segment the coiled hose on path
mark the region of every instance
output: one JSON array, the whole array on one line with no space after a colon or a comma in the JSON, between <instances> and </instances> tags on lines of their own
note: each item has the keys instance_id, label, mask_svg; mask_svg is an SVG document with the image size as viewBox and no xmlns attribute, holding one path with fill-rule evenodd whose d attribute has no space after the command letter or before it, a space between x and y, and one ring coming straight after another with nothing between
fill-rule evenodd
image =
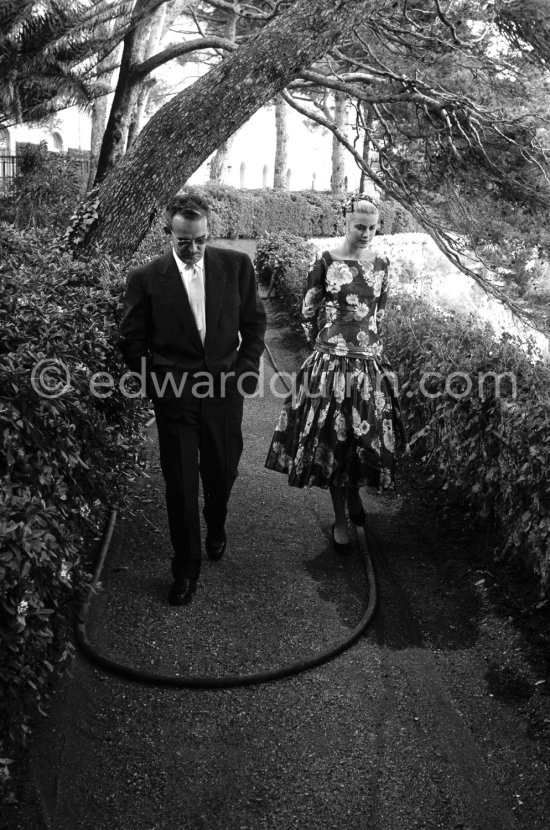
<instances>
[{"instance_id":1,"label":"coiled hose on path","mask_svg":"<svg viewBox=\"0 0 550 830\"><path fill-rule=\"evenodd\" d=\"M86 623L94 591L99 581L109 549L116 521L116 510L112 510L103 540L91 586L76 623L76 640L82 651L90 661L106 671L132 681L154 685L181 688L218 689L266 683L286 678L316 667L331 660L348 649L361 637L368 627L375 613L377 600L377 589L373 566L368 552L363 528L357 527L359 547L366 573L368 588L368 600L366 608L359 622L344 639L326 650L281 666L261 671L243 674L228 674L224 676L164 674L138 669L118 662L103 654L91 643L86 630ZM280 373L270 349L266 345L266 351L276 373Z\"/></svg>"}]
</instances>

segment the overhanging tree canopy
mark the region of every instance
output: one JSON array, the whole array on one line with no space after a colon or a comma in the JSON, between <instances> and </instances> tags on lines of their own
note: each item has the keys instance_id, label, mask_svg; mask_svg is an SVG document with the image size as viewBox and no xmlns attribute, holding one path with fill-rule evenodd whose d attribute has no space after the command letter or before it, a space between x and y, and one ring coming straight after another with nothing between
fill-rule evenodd
<instances>
[{"instance_id":1,"label":"overhanging tree canopy","mask_svg":"<svg viewBox=\"0 0 550 830\"><path fill-rule=\"evenodd\" d=\"M479 266L474 273L467 265L466 253L482 253L488 267L514 265L519 253L536 245L549 251L550 241L545 221L550 199L544 125L548 123L548 73L532 67L536 45L525 42L510 48L501 35L500 4L448 2L445 14L439 2L381 3L377 13L355 29L351 39L292 84L288 102L304 114L336 133L371 180L411 210L449 257L493 293L501 293ZM305 94L329 88L345 93L356 107L357 136L354 147L329 119L304 106ZM366 136L376 154L376 166L369 165L366 156L356 150L359 139Z\"/></svg>"},{"instance_id":2,"label":"overhanging tree canopy","mask_svg":"<svg viewBox=\"0 0 550 830\"><path fill-rule=\"evenodd\" d=\"M319 0L290 2L253 0L244 5L230 0L204 0L187 4L198 35L190 36L140 63L131 62L123 82L138 83L164 61L191 51L209 49L210 61L219 62L208 73L156 113L135 144L102 185L97 196L97 215L89 209L84 245L97 243L128 256L146 232L158 205L185 182L194 170L261 106L286 87L287 100L296 107L328 92L346 98L356 114L357 136L349 147L365 175L411 210L451 257L477 245L487 253L492 243L511 260L524 242L548 246L544 219L549 205L548 160L544 149L548 109L547 34L550 30L546 0L354 0ZM235 42L215 36L203 26L213 9L247 21L236 30ZM163 4L163 0L128 0L125 14L138 25ZM362 145L375 149L376 166L371 165ZM346 138L324 114L327 125L343 142ZM132 24L123 33L131 44Z\"/></svg>"},{"instance_id":3,"label":"overhanging tree canopy","mask_svg":"<svg viewBox=\"0 0 550 830\"><path fill-rule=\"evenodd\" d=\"M7 125L14 123L38 120L71 104L86 105L94 95L89 72L105 54L112 50L121 39L128 24L129 0L115 5L107 0L0 0L0 124ZM110 38L105 38L101 31L107 20L117 21L117 34Z\"/></svg>"},{"instance_id":4,"label":"overhanging tree canopy","mask_svg":"<svg viewBox=\"0 0 550 830\"><path fill-rule=\"evenodd\" d=\"M176 96L152 117L135 143L100 188L98 196L98 218L85 238L85 245L99 243L125 257L133 252L149 228L158 205L178 189L211 153L243 124L264 104L333 46L339 38L351 32L371 3L349 0L297 0L282 15L271 20L255 37L233 53L189 88Z\"/></svg>"}]
</instances>

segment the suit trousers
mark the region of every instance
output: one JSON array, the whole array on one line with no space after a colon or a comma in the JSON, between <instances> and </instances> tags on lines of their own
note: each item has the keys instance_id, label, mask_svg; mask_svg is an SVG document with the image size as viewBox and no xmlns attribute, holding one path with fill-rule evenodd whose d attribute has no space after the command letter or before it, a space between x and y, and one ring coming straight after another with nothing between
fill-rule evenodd
<instances>
[{"instance_id":1,"label":"suit trousers","mask_svg":"<svg viewBox=\"0 0 550 830\"><path fill-rule=\"evenodd\" d=\"M180 399L159 400L154 402L159 442L161 467L166 487L166 503L170 535L173 549L172 570L175 581L180 581L184 578L197 579L201 568L201 535L199 505L199 481L202 481L204 503L203 512L208 534L215 539L223 534L231 490L238 473L238 466L243 447L242 427L243 397L237 390L228 390L224 396L214 395L202 398L186 394Z\"/></svg>"}]
</instances>

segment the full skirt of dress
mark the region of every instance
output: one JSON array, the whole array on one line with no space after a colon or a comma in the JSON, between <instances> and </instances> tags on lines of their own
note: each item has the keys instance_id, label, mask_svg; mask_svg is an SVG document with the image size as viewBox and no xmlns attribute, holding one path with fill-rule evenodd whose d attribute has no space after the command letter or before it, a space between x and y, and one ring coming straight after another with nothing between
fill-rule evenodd
<instances>
[{"instance_id":1,"label":"full skirt of dress","mask_svg":"<svg viewBox=\"0 0 550 830\"><path fill-rule=\"evenodd\" d=\"M396 433L404 440L405 433L398 399L395 390L395 379L391 367L385 360L339 355L315 350L306 360L297 374L294 387L285 400L271 443L265 465L269 469L287 474L290 486L347 487L374 486L381 490L395 489L395 455Z\"/></svg>"}]
</instances>

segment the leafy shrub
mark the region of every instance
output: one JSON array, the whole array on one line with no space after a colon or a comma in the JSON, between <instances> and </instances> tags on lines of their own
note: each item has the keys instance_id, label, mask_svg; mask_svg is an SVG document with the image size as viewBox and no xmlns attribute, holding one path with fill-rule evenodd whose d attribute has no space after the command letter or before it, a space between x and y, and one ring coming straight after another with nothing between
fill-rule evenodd
<instances>
[{"instance_id":1,"label":"leafy shrub","mask_svg":"<svg viewBox=\"0 0 550 830\"><path fill-rule=\"evenodd\" d=\"M402 297L386 318L385 342L402 379L403 401L412 441L418 443L421 458L428 459L447 489L466 505L472 517L483 522L491 521L500 539L500 557L523 561L538 578L542 594L548 591L550 579L550 495L546 471L550 458L550 427L548 419L550 368L537 360L533 347L506 333L497 338L489 326L483 326L471 316L436 311L421 300ZM420 388L423 377L427 395Z\"/></svg>"},{"instance_id":2,"label":"leafy shrub","mask_svg":"<svg viewBox=\"0 0 550 830\"><path fill-rule=\"evenodd\" d=\"M533 346L505 333L500 338L473 317L438 310L418 298L403 294L390 301L383 334L386 350L399 377L402 402L410 439L416 455L438 474L444 488L466 506L474 520L491 523L500 541L498 555L502 560L520 560L537 577L542 594L548 593L550 582L550 490L547 471L550 465L550 433L549 412L550 366L539 361ZM275 269L279 293L294 313L301 306L308 255L297 239L272 236L259 244L256 264L260 277L264 279Z\"/></svg>"},{"instance_id":3,"label":"leafy shrub","mask_svg":"<svg viewBox=\"0 0 550 830\"><path fill-rule=\"evenodd\" d=\"M284 234L305 239L316 238L331 238L341 236L345 233L345 222L342 212L342 200L330 194L311 191L298 192L238 189L226 185L209 184L185 189L203 194L211 206L210 234L213 239L255 239L266 238L271 234ZM379 202L380 220L380 233L387 234L419 229L417 223L393 200L384 199ZM157 217L135 256L134 262L143 262L158 256L166 250L167 244L164 228L163 206L160 205Z\"/></svg>"},{"instance_id":4,"label":"leafy shrub","mask_svg":"<svg viewBox=\"0 0 550 830\"><path fill-rule=\"evenodd\" d=\"M257 239L270 232L287 233L304 238L324 236L333 237L343 233L344 223L340 201L330 195L308 191L295 193L265 190L243 190L223 185L209 184L202 187L184 188L203 194L211 206L210 234L213 239ZM144 261L156 257L166 249L166 237L163 230L164 225L163 206L160 206L159 213L149 232L137 252L137 261Z\"/></svg>"},{"instance_id":5,"label":"leafy shrub","mask_svg":"<svg viewBox=\"0 0 550 830\"><path fill-rule=\"evenodd\" d=\"M306 276L317 255L317 251L314 245L299 237L286 233L275 235L267 235L258 242L254 264L260 281L266 284L273 284L289 310L294 314L299 314L301 308Z\"/></svg>"},{"instance_id":6,"label":"leafy shrub","mask_svg":"<svg viewBox=\"0 0 550 830\"><path fill-rule=\"evenodd\" d=\"M74 251L84 239L90 228L98 218L99 197L98 195L99 187L97 186L87 192L84 198L76 205L73 213L68 221L64 224L65 230L63 237L63 241L64 245Z\"/></svg>"},{"instance_id":7,"label":"leafy shrub","mask_svg":"<svg viewBox=\"0 0 550 830\"><path fill-rule=\"evenodd\" d=\"M413 216L394 200L390 198L383 197L379 202L380 220L380 232L384 234L394 234L410 232L418 232L423 230L416 221Z\"/></svg>"},{"instance_id":8,"label":"leafy shrub","mask_svg":"<svg viewBox=\"0 0 550 830\"><path fill-rule=\"evenodd\" d=\"M311 191L297 192L262 190L247 190L218 185L206 185L202 190L212 207L212 221L211 234L217 238L258 238L271 231L285 232L306 238L313 236L333 236L338 234L343 227L343 219L340 201L329 194L322 194Z\"/></svg>"},{"instance_id":9,"label":"leafy shrub","mask_svg":"<svg viewBox=\"0 0 550 830\"><path fill-rule=\"evenodd\" d=\"M60 230L65 227L72 212L78 203L84 186L74 160L69 156L48 151L44 141L39 145L26 144L20 154L19 171L14 180L11 194L2 200L2 218L9 219L19 229L30 227L47 227L54 230Z\"/></svg>"},{"instance_id":10,"label":"leafy shrub","mask_svg":"<svg viewBox=\"0 0 550 830\"><path fill-rule=\"evenodd\" d=\"M95 395L89 383L95 372L109 372L117 380L122 374L117 348L117 332L123 282L118 264L104 256L75 261L52 241L50 232L27 231L22 233L0 225L0 242L2 250L0 316L0 427L2 446L0 469L0 537L0 734L12 748L24 740L34 713L41 708L56 670L61 667L70 652L69 630L75 603L79 603L88 584L82 553L104 516L107 507L122 498L142 441L142 425L146 415L141 402L101 387ZM53 387L59 379L69 381L64 391L57 396ZM35 370L42 360L43 377Z\"/></svg>"}]
</instances>

